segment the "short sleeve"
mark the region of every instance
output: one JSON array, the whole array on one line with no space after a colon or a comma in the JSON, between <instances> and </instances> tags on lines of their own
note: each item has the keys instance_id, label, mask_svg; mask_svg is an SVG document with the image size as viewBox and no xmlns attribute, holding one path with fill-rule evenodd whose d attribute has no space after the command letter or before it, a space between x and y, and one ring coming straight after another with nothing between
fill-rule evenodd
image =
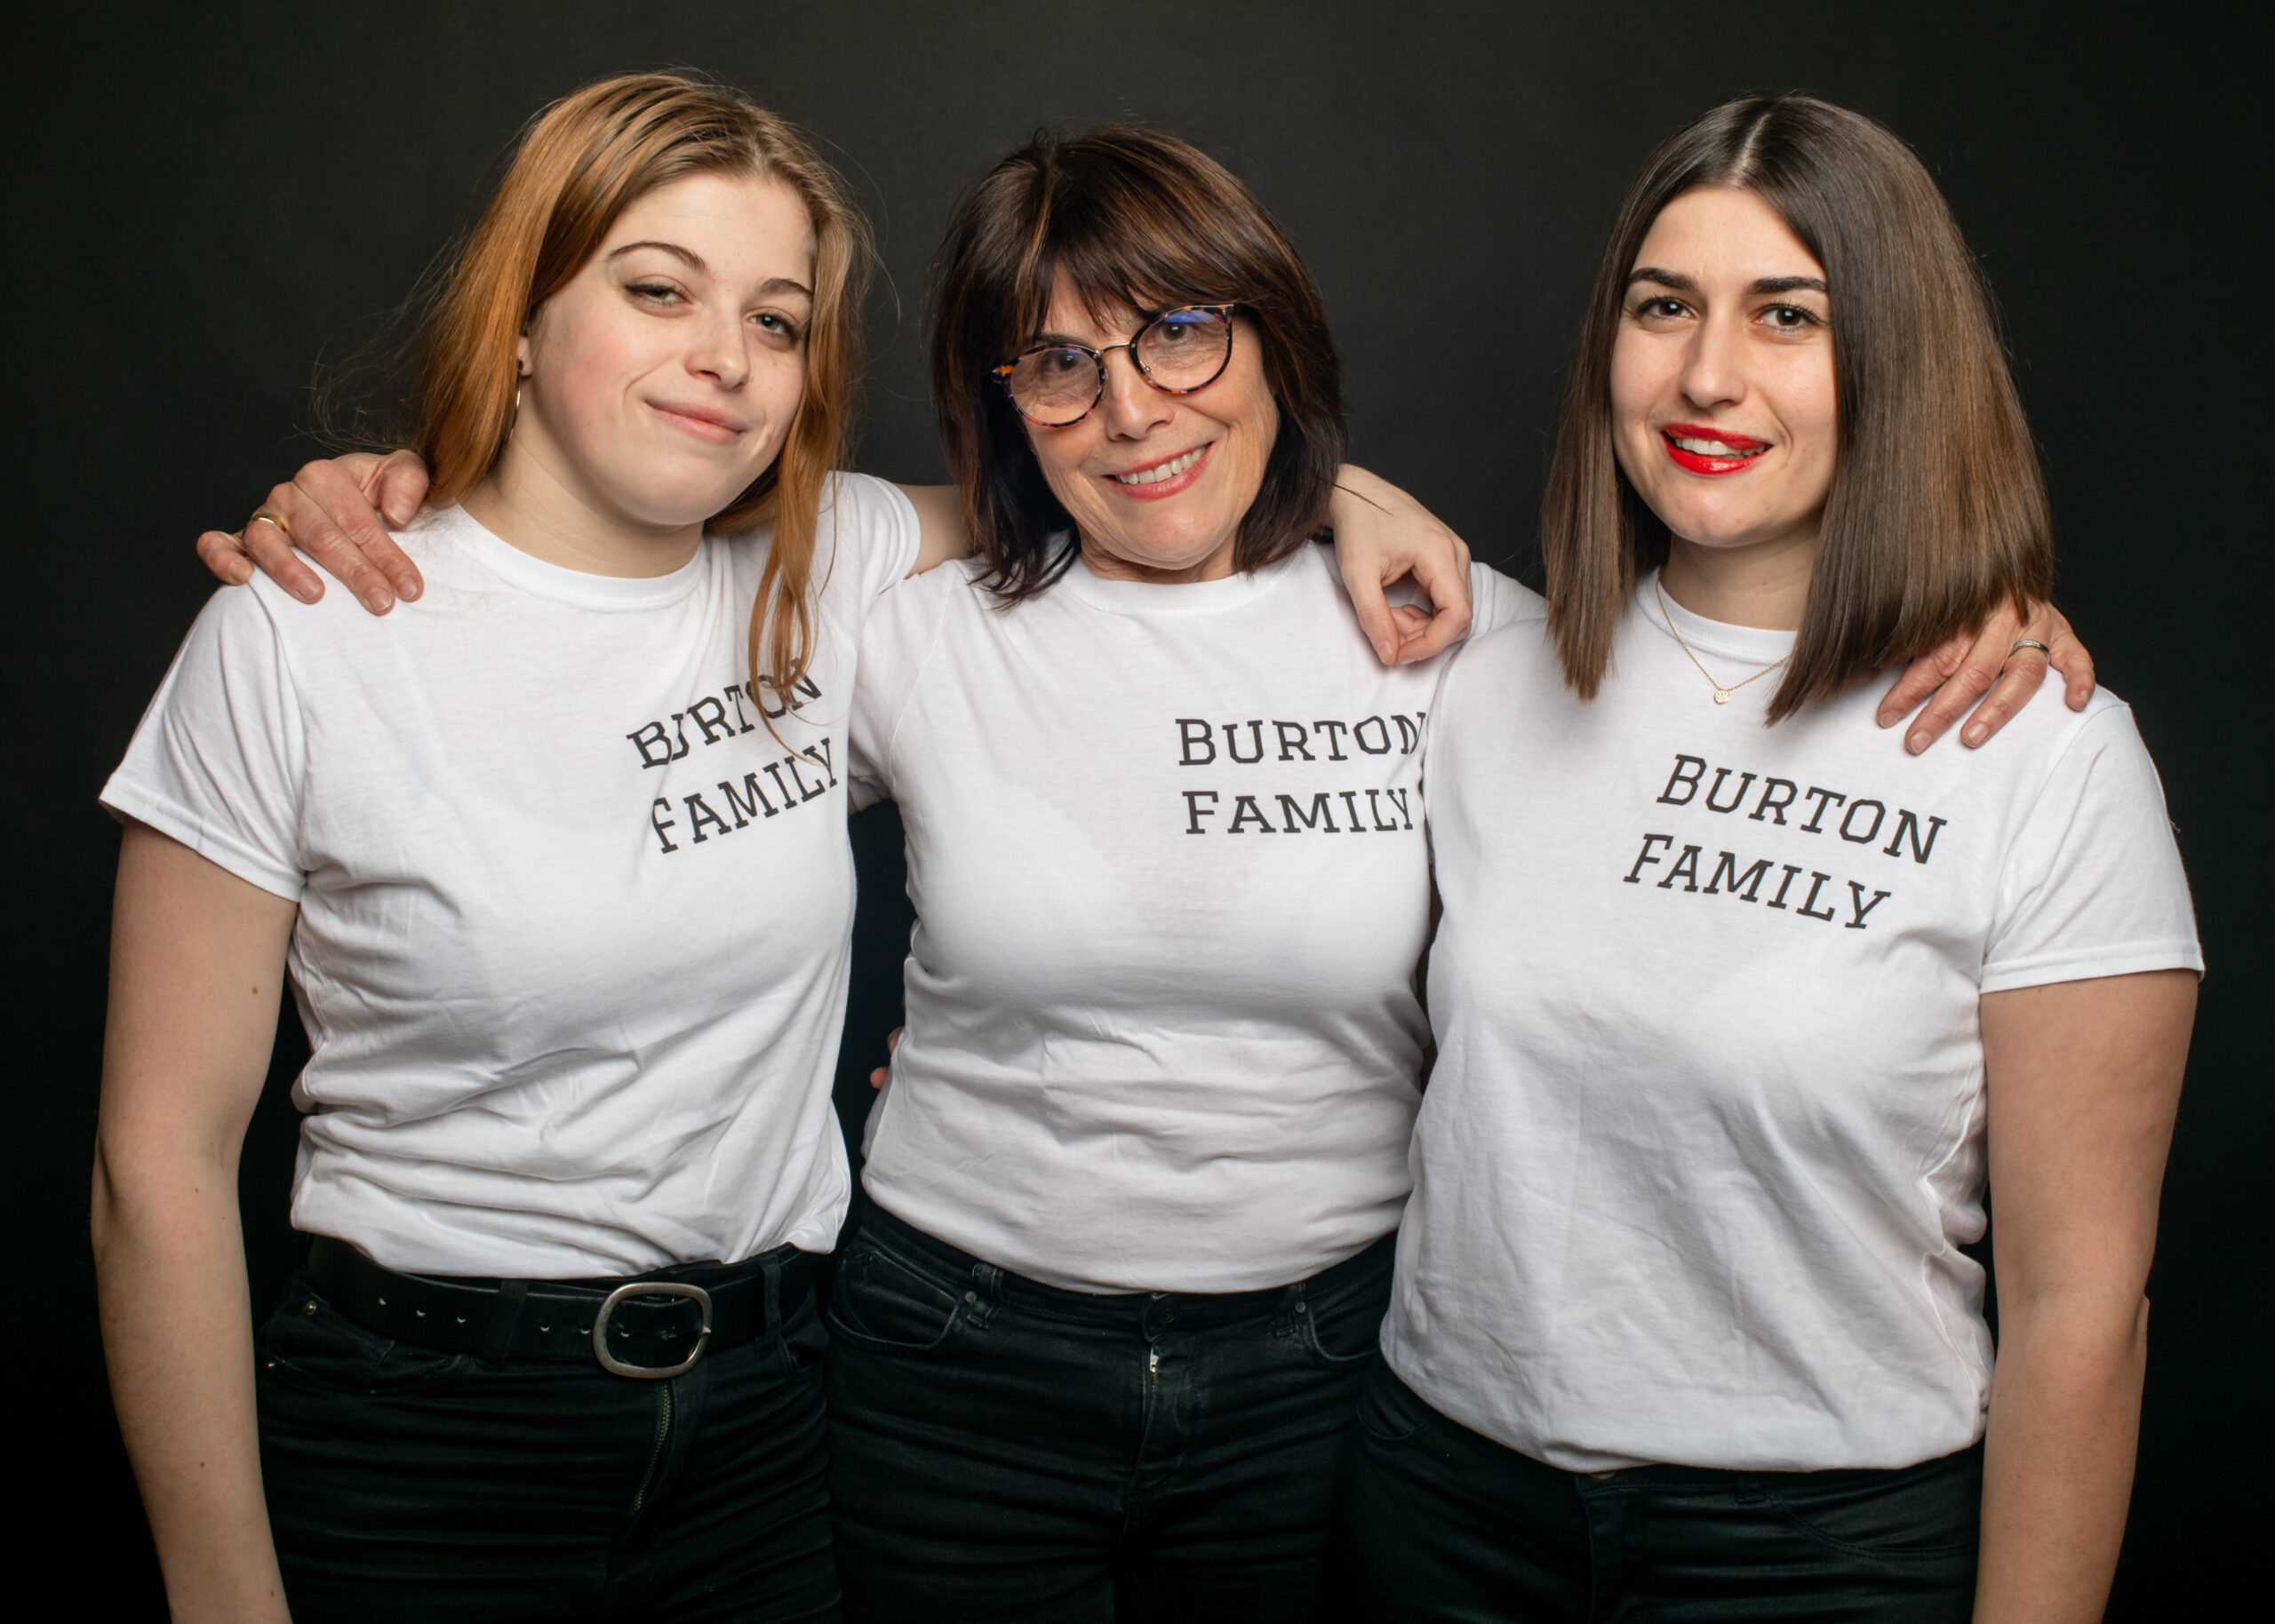
<instances>
[{"instance_id":1,"label":"short sleeve","mask_svg":"<svg viewBox=\"0 0 2275 1624\"><path fill-rule=\"evenodd\" d=\"M2203 969L2188 886L2154 767L2127 707L2112 702L2084 720L2020 824L2007 856L1980 985L1984 992L2168 968Z\"/></svg>"},{"instance_id":2,"label":"short sleeve","mask_svg":"<svg viewBox=\"0 0 2275 1624\"><path fill-rule=\"evenodd\" d=\"M864 608L907 577L917 562L921 548L921 526L914 506L895 484L869 475L840 473L832 477L829 498L820 518L824 534L834 537L832 588L850 588Z\"/></svg>"},{"instance_id":3,"label":"short sleeve","mask_svg":"<svg viewBox=\"0 0 2275 1624\"><path fill-rule=\"evenodd\" d=\"M863 629L850 731L851 790L857 809L892 797L892 744L898 728L939 643L947 613L958 595L977 590L972 580L978 565L961 561L899 583L880 601Z\"/></svg>"},{"instance_id":4,"label":"short sleeve","mask_svg":"<svg viewBox=\"0 0 2275 1624\"><path fill-rule=\"evenodd\" d=\"M1513 624L1545 618L1545 600L1510 577L1481 562L1471 565L1473 604L1472 638L1481 636Z\"/></svg>"},{"instance_id":5,"label":"short sleeve","mask_svg":"<svg viewBox=\"0 0 2275 1624\"><path fill-rule=\"evenodd\" d=\"M306 884L299 833L307 740L283 648L259 586L221 588L200 613L100 800L114 813L144 822L260 888L297 902Z\"/></svg>"}]
</instances>

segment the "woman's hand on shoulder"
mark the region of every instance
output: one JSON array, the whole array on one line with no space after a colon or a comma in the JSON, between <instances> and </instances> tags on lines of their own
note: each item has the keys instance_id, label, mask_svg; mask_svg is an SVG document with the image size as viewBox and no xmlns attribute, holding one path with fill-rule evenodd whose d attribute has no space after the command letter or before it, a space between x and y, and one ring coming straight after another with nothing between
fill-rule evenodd
<instances>
[{"instance_id":1,"label":"woman's hand on shoulder","mask_svg":"<svg viewBox=\"0 0 2275 1624\"><path fill-rule=\"evenodd\" d=\"M2048 602L2033 602L2027 616L2011 603L2002 603L1975 636L1960 635L1912 663L1881 702L1876 715L1881 728L1893 726L1928 699L1906 734L1905 747L1912 754L1921 752L1981 698L1960 736L1968 748L1980 746L2023 709L2051 668L2063 673L2066 702L2072 710L2082 710L2096 687L2094 661L2064 617Z\"/></svg>"},{"instance_id":2,"label":"woman's hand on shoulder","mask_svg":"<svg viewBox=\"0 0 2275 1624\"><path fill-rule=\"evenodd\" d=\"M413 452L401 450L386 455L355 453L306 464L291 482L278 485L240 532L204 532L196 541L198 555L216 577L229 585L247 583L256 567L304 602L315 602L323 593L322 579L296 555L295 547L307 552L351 590L372 614L385 614L397 599L416 600L424 587L419 570L388 535L387 525L406 523L417 513L428 486L428 470Z\"/></svg>"},{"instance_id":3,"label":"woman's hand on shoulder","mask_svg":"<svg viewBox=\"0 0 2275 1624\"><path fill-rule=\"evenodd\" d=\"M1418 662L1437 655L1467 636L1471 625L1470 549L1462 539L1406 492L1363 469L1346 464L1340 468L1329 508L1339 570L1364 633L1385 665ZM1410 574L1432 608L1388 605L1384 588Z\"/></svg>"}]
</instances>

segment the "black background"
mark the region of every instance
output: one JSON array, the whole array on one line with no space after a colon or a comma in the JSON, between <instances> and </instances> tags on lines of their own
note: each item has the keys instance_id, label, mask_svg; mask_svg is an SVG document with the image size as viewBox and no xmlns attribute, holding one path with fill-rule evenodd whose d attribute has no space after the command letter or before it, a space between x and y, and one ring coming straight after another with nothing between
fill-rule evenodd
<instances>
[{"instance_id":1,"label":"black background","mask_svg":"<svg viewBox=\"0 0 2275 1624\"><path fill-rule=\"evenodd\" d=\"M2245 115L2262 97L2262 42L2185 26L2179 12L2009 8L1262 4L738 5L683 3L661 8L567 4L76 7L12 31L8 129L5 670L9 1046L4 1150L9 1540L77 1583L82 1613L156 1616L156 1572L105 1396L84 1228L116 830L93 800L209 585L189 548L204 524L233 523L308 453L312 364L360 343L474 211L524 118L584 79L633 68L695 67L741 85L807 128L852 179L876 223L889 274L870 310L875 351L858 466L904 481L941 479L921 357L925 272L954 192L1038 124L1142 119L1193 139L1239 171L1280 215L1321 283L1344 353L1359 458L1428 500L1488 558L1528 571L1547 434L1589 269L1620 187L1656 138L1743 90L1812 89L1888 122L1936 172L1999 291L2061 526L2061 599L2156 752L2192 877L2210 964L2165 1206L2139 1485L2113 1618L2222 1617L2267 1525L2269 1103L2251 1020L2266 972L2265 724L2247 695L2269 608L2268 526L2246 502L2265 454L2247 442L2267 374L2263 169ZM864 1073L897 1007L899 840L889 809L856 821L865 896L842 1100L865 1104ZM247 1147L243 1182L254 1299L266 1307L294 1258L283 1213L294 1123L281 1092L297 1062L290 1032Z\"/></svg>"}]
</instances>

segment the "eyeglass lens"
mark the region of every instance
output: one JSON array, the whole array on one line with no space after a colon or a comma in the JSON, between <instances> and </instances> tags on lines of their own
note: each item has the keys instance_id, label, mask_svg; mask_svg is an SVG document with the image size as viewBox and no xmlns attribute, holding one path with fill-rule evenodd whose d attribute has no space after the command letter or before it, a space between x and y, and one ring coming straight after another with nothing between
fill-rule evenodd
<instances>
[{"instance_id":1,"label":"eyeglass lens","mask_svg":"<svg viewBox=\"0 0 2275 1624\"><path fill-rule=\"evenodd\" d=\"M1179 393L1193 391L1213 381L1227 362L1232 343L1231 322L1218 311L1194 307L1169 311L1149 323L1128 346L1141 373L1157 388ZM1032 350L1018 357L1006 378L1014 403L1028 418L1048 425L1072 423L1088 413L1102 395L1105 383L1105 357L1081 346L1050 346Z\"/></svg>"}]
</instances>

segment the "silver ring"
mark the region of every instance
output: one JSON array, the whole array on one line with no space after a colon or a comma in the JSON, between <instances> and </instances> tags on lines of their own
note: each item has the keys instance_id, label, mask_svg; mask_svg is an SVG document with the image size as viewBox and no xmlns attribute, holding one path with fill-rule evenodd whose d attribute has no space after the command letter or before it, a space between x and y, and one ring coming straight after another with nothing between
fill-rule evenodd
<instances>
[{"instance_id":1,"label":"silver ring","mask_svg":"<svg viewBox=\"0 0 2275 1624\"><path fill-rule=\"evenodd\" d=\"M2010 657L2015 653L2025 648L2037 649L2048 655L2050 660L2051 649L2045 643L2033 639L2023 638L2016 641L2012 644L2008 652Z\"/></svg>"}]
</instances>

